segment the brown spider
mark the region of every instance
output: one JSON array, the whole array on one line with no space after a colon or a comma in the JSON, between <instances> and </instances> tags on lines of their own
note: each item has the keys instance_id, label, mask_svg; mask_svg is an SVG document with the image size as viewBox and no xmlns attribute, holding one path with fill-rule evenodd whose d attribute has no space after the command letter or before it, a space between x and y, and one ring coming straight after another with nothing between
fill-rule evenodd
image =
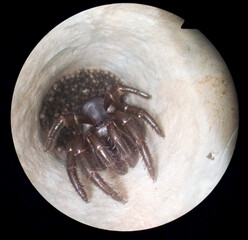
<instances>
[{"instance_id":1,"label":"brown spider","mask_svg":"<svg viewBox=\"0 0 248 240\"><path fill-rule=\"evenodd\" d=\"M97 186L108 195L114 199L123 203L126 202L120 193L116 192L109 184L107 184L99 174L99 171L108 168L114 169L119 174L125 174L129 166L134 168L135 164L132 155L133 149L138 149L142 157L151 178L155 181L155 175L152 158L140 127L134 117L135 116L144 120L163 138L163 133L155 121L144 109L124 103L124 95L128 93L135 94L144 98L151 98L149 95L137 89L127 86L121 84L117 84L106 94L105 98L99 97L93 97L83 103L80 112L76 114L69 113L61 116L56 120L50 129L45 145L45 151L51 151L55 145L57 137L63 127L74 126L78 126L78 134L72 137L67 141L66 146L67 159L66 164L67 172L70 180L76 191L85 202L88 202L88 197L79 179L77 172L77 165L79 165L84 174Z\"/></svg>"}]
</instances>

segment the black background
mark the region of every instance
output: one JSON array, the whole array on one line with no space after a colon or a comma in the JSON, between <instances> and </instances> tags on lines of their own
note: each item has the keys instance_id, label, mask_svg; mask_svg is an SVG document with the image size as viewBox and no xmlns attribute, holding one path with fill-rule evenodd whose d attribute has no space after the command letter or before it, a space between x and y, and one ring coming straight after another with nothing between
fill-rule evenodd
<instances>
[{"instance_id":1,"label":"black background","mask_svg":"<svg viewBox=\"0 0 248 240\"><path fill-rule=\"evenodd\" d=\"M58 238L69 236L73 239L97 237L101 239L126 239L150 237L154 239L213 239L218 236L222 239L235 239L240 238L239 234L244 233L247 216L247 202L245 198L247 194L247 182L245 174L247 170L247 162L244 152L244 136L246 100L246 88L245 83L247 79L245 73L247 68L241 63L247 63L247 52L244 48L244 34L247 30L245 23L245 15L243 11L246 7L237 1L221 3L208 1L183 2L175 1L134 1L137 3L141 3L159 7L175 14L186 20L182 28L195 28L200 30L216 47L226 62L233 77L237 92L240 106L240 130L237 145L231 162L223 178L209 196L192 211L173 222L150 230L127 233L107 231L93 228L74 221L57 210L44 199L31 184L23 171L16 155L12 141L10 123L10 114L11 100L16 80L24 62L32 50L44 36L54 27L69 17L83 10L100 5L115 2L111 1L62 1L56 4L50 1L50 5L42 1L24 3L20 0L19 3L7 3L1 7L1 73L0 77L1 85L0 91L1 115L0 176L0 202L2 221L0 225L1 232L20 237L41 237L42 233L48 237L52 235Z\"/></svg>"}]
</instances>

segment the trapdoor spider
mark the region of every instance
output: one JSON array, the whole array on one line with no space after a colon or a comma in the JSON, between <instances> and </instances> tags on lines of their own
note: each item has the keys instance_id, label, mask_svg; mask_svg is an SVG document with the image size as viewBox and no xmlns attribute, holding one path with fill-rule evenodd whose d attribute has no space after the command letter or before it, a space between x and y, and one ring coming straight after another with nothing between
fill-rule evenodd
<instances>
[{"instance_id":1,"label":"trapdoor spider","mask_svg":"<svg viewBox=\"0 0 248 240\"><path fill-rule=\"evenodd\" d=\"M67 157L66 166L68 175L71 182L76 191L85 202L88 202L88 196L83 186L80 182L77 170L78 165L83 173L97 186L108 195L114 199L123 203L126 202L123 196L117 192L107 183L103 179L98 172L107 168L111 168L119 174L123 174L127 173L128 167L134 167L135 164L132 158L132 153L134 149L138 149L148 170L149 174L153 181L156 179L153 165L153 161L141 129L135 117L143 119L146 122L162 137L164 136L162 131L152 117L144 109L124 103L124 95L128 93L137 95L144 98L150 98L150 95L131 87L120 84L116 84L106 95L105 98L97 97L90 98L82 104L80 112L75 114L65 114L60 116L53 124L48 134L45 145L45 151L51 151L54 147L58 136L62 128L73 125L78 127L78 134L70 138L66 143L66 149Z\"/></svg>"}]
</instances>

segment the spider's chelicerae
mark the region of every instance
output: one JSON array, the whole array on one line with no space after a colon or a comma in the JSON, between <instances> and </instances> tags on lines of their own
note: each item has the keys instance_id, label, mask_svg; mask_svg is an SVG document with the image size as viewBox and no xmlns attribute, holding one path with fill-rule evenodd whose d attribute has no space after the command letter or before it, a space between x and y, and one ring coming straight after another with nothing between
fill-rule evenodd
<instances>
[{"instance_id":1,"label":"spider's chelicerae","mask_svg":"<svg viewBox=\"0 0 248 240\"><path fill-rule=\"evenodd\" d=\"M133 152L136 148L142 157L151 178L155 181L155 173L152 158L145 140L145 138L138 119L142 119L147 123L162 137L164 136L162 131L149 113L145 110L139 107L128 104L124 101L124 96L128 94L134 94L144 98L149 99L150 95L137 89L117 82L103 97L99 96L91 97L81 103L78 112L65 112L55 119L48 132L45 144L44 151L51 151L56 145L58 137L63 129L73 127L75 133L67 135L64 147L67 156L66 161L66 166L68 175L71 182L76 191L85 202L88 202L88 196L80 180L77 170L78 168L98 187L109 196L118 201L125 203L126 201L121 194L116 191L100 176L99 172L107 168L113 169L119 174L123 174L127 173L129 167L135 167L135 161L133 158ZM45 118L42 112L40 119Z\"/></svg>"}]
</instances>

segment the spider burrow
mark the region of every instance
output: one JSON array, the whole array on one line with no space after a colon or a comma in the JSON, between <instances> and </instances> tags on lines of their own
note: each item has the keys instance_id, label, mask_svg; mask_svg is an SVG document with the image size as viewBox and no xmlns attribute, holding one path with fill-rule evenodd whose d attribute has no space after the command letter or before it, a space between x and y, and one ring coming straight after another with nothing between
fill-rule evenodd
<instances>
[{"instance_id":1,"label":"spider burrow","mask_svg":"<svg viewBox=\"0 0 248 240\"><path fill-rule=\"evenodd\" d=\"M122 195L113 188L101 177L99 172L108 168L122 175L127 173L129 167L135 167L136 162L132 152L138 151L142 157L149 174L154 182L156 179L152 157L145 141L145 137L142 129L140 126L139 119L143 120L155 130L158 135L164 137L163 132L149 113L145 110L139 107L130 105L125 102L125 96L128 94L134 94L146 99L151 99L150 95L135 88L128 86L122 84L119 78L112 73L108 71L94 69L92 70L84 69L86 70L79 70L72 74L67 75L54 83L43 100L39 116L41 127L47 134L44 146L44 151L50 151L54 149L66 152L66 167L69 178L74 188L79 195L85 202L89 202L88 196L83 185L80 181L77 170L79 169L98 187L104 192L115 200L123 203L127 202Z\"/></svg>"}]
</instances>

